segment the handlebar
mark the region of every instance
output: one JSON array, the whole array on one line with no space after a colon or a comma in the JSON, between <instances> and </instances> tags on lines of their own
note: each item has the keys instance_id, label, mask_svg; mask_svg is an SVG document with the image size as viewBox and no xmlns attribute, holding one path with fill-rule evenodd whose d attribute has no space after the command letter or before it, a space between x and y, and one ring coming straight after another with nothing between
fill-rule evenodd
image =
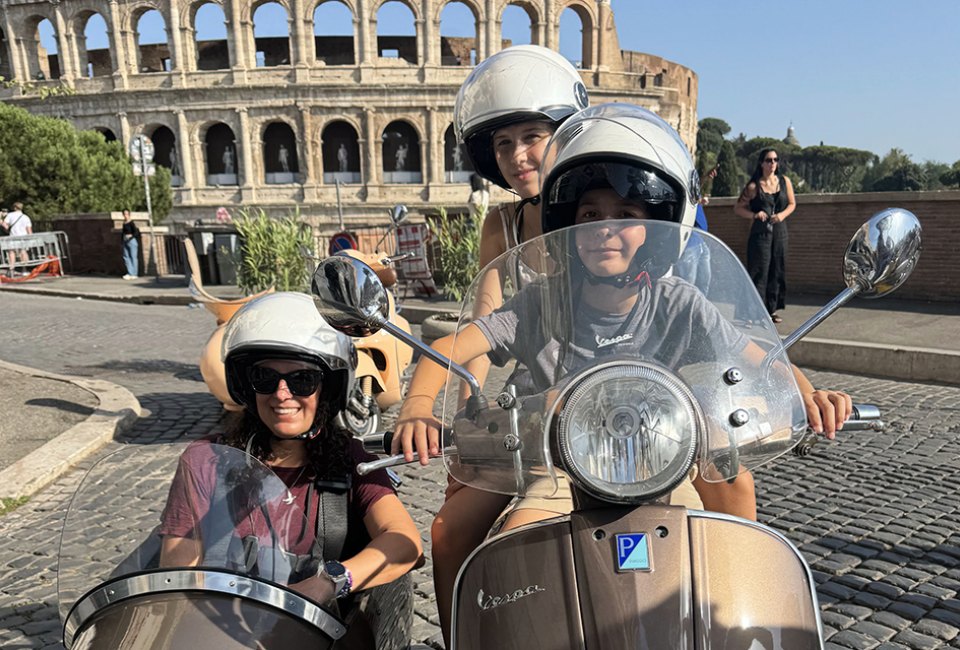
<instances>
[{"instance_id":1,"label":"handlebar","mask_svg":"<svg viewBox=\"0 0 960 650\"><path fill-rule=\"evenodd\" d=\"M360 438L365 451L378 455L390 454L394 434L393 430L365 435ZM415 456L413 461L407 461L403 454L398 454L359 464L356 467L358 475L363 476L375 471L401 465L414 463L418 461L418 456ZM441 435L445 445L450 444L448 431L443 428ZM453 449L447 445L443 451L447 452Z\"/></svg>"},{"instance_id":2,"label":"handlebar","mask_svg":"<svg viewBox=\"0 0 960 650\"><path fill-rule=\"evenodd\" d=\"M854 404L851 416L843 425L843 431L871 431L880 432L885 429L885 424L881 418L880 408L871 404ZM801 457L809 455L821 437L809 428L802 441L792 449L794 455Z\"/></svg>"}]
</instances>

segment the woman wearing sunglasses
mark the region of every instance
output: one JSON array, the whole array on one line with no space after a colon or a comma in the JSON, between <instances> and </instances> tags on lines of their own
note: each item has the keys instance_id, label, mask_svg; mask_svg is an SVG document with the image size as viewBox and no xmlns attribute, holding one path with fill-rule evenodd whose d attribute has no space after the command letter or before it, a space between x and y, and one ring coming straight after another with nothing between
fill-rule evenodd
<instances>
[{"instance_id":1,"label":"woman wearing sunglasses","mask_svg":"<svg viewBox=\"0 0 960 650\"><path fill-rule=\"evenodd\" d=\"M351 339L331 328L317 312L309 295L277 292L248 303L226 326L222 349L230 397L245 408L222 434L196 442L181 458L181 465L201 459L212 465L217 461L213 443L239 448L268 466L287 487L289 503L296 502L307 518L310 534L343 541L340 551L330 558L327 545L319 569L290 586L321 603L394 580L411 570L422 554L418 529L397 496L384 470L360 477L355 471L356 464L374 459L357 440L333 424L336 415L344 406L353 381L357 356ZM216 482L216 472L193 467L177 473L163 517L160 533L164 536L161 563L166 566L202 565L204 548L179 527L202 519L204 512L189 511L217 492L213 487L182 479L182 475L208 477L207 482ZM318 511L330 503L329 493L345 495L346 521L330 521Z\"/></svg>"},{"instance_id":2,"label":"woman wearing sunglasses","mask_svg":"<svg viewBox=\"0 0 960 650\"><path fill-rule=\"evenodd\" d=\"M785 265L788 237L785 221L797 207L791 180L781 173L778 153L770 148L761 150L754 172L735 205L735 213L740 216L752 220L747 252L747 269L775 324L783 321L776 311L785 307L786 280Z\"/></svg>"}]
</instances>

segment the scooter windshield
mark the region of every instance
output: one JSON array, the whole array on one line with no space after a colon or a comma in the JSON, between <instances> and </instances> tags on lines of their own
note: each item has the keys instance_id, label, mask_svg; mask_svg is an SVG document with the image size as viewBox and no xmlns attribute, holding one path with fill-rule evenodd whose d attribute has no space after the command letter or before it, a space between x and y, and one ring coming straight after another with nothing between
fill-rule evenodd
<instances>
[{"instance_id":1,"label":"scooter windshield","mask_svg":"<svg viewBox=\"0 0 960 650\"><path fill-rule=\"evenodd\" d=\"M61 616L64 621L75 604L89 592L112 580L156 570L199 567L295 587L297 582L316 575L322 563L311 526L281 479L268 467L237 449L200 440L191 444L128 446L100 460L86 475L71 502L65 518L60 547L58 574L58 596Z\"/></svg>"},{"instance_id":2,"label":"scooter windshield","mask_svg":"<svg viewBox=\"0 0 960 650\"><path fill-rule=\"evenodd\" d=\"M571 446L589 447L589 460L598 476L607 474L602 465L614 458L621 464L611 482L629 482L653 469L640 467L640 449L650 449L654 435L676 449L685 440L706 481L723 481L785 453L801 440L806 424L804 406L779 337L741 262L723 243L710 234L663 221L622 219L582 224L534 239L502 255L482 270L464 298L454 348L460 361L483 356L493 364L478 376L483 387L482 399L464 400L469 391L450 373L444 400L444 420L451 432L444 452L446 468L459 482L489 491L530 496L551 495L556 489L556 468L567 469L573 451L558 443L558 428L575 428ZM691 417L680 417L674 404L630 377L640 367L658 373L689 398ZM623 459L636 456L637 464L623 471ZM467 365L471 369L487 365L480 359Z\"/></svg>"}]
</instances>

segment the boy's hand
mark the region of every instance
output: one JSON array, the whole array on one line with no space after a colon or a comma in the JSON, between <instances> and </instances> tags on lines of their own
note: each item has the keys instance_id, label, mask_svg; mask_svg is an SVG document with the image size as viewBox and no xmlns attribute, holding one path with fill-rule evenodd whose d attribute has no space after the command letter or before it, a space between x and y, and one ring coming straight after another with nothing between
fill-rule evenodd
<instances>
[{"instance_id":1,"label":"boy's hand","mask_svg":"<svg viewBox=\"0 0 960 650\"><path fill-rule=\"evenodd\" d=\"M825 434L827 439L834 439L836 431L841 430L844 422L852 415L852 400L850 396L842 391L815 390L803 396L809 426L817 433Z\"/></svg>"},{"instance_id":2,"label":"boy's hand","mask_svg":"<svg viewBox=\"0 0 960 650\"><path fill-rule=\"evenodd\" d=\"M407 462L413 462L415 451L419 458L421 465L427 465L431 456L440 456L441 423L432 415L432 401L422 398L408 397L400 411L394 433L391 449L392 454L403 453Z\"/></svg>"}]
</instances>

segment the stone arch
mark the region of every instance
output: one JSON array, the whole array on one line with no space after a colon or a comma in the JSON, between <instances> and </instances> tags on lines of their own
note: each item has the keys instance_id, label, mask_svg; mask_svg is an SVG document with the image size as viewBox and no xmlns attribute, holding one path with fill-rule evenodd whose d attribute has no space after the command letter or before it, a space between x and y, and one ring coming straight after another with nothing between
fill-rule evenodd
<instances>
[{"instance_id":1,"label":"stone arch","mask_svg":"<svg viewBox=\"0 0 960 650\"><path fill-rule=\"evenodd\" d=\"M173 68L169 43L169 35L166 18L160 10L152 6L144 6L135 10L132 15L132 23L136 44L137 70L142 73L168 72Z\"/></svg>"},{"instance_id":2,"label":"stone arch","mask_svg":"<svg viewBox=\"0 0 960 650\"><path fill-rule=\"evenodd\" d=\"M0 77L7 79L11 79L13 76L13 67L11 63L11 52L6 35L2 27L0 27Z\"/></svg>"},{"instance_id":3,"label":"stone arch","mask_svg":"<svg viewBox=\"0 0 960 650\"><path fill-rule=\"evenodd\" d=\"M508 40L510 45L527 44L540 44L539 24L540 20L540 14L537 6L529 2L521 1L515 1L504 4L499 16L501 28L501 43Z\"/></svg>"},{"instance_id":4,"label":"stone arch","mask_svg":"<svg viewBox=\"0 0 960 650\"><path fill-rule=\"evenodd\" d=\"M420 17L417 7L406 0L384 0L375 7L376 17L376 30L377 56L381 58L400 59L415 65L419 65L419 54L417 26ZM384 17L390 18L390 27L386 28L403 33L384 33ZM401 21L404 25L403 30L397 27ZM403 8L408 10L409 14L404 13Z\"/></svg>"},{"instance_id":5,"label":"stone arch","mask_svg":"<svg viewBox=\"0 0 960 650\"><path fill-rule=\"evenodd\" d=\"M290 10L282 0L265 0L251 6L251 19L254 41L255 63L257 67L273 67L291 64L290 33Z\"/></svg>"},{"instance_id":6,"label":"stone arch","mask_svg":"<svg viewBox=\"0 0 960 650\"><path fill-rule=\"evenodd\" d=\"M99 12L92 10L82 10L76 14L73 23L76 36L76 46L78 57L79 72L80 77L89 78L112 75L113 67L111 52L111 39L107 21Z\"/></svg>"},{"instance_id":7,"label":"stone arch","mask_svg":"<svg viewBox=\"0 0 960 650\"><path fill-rule=\"evenodd\" d=\"M107 127L95 127L93 130L101 134L106 142L114 142L118 140L116 135L113 130Z\"/></svg>"},{"instance_id":8,"label":"stone arch","mask_svg":"<svg viewBox=\"0 0 960 650\"><path fill-rule=\"evenodd\" d=\"M265 184L286 184L295 182L299 173L299 165L297 149L297 138L294 128L286 122L281 120L272 120L264 125L261 133L264 174Z\"/></svg>"},{"instance_id":9,"label":"stone arch","mask_svg":"<svg viewBox=\"0 0 960 650\"><path fill-rule=\"evenodd\" d=\"M61 43L55 27L55 21L42 13L30 17L27 21L26 36L24 40L28 58L28 72L31 80L38 80L59 79L61 75Z\"/></svg>"},{"instance_id":10,"label":"stone arch","mask_svg":"<svg viewBox=\"0 0 960 650\"><path fill-rule=\"evenodd\" d=\"M192 27L194 34L194 43L196 54L196 65L198 70L213 70L230 69L230 57L225 13L221 5L211 0L204 0L193 5L189 23Z\"/></svg>"},{"instance_id":11,"label":"stone arch","mask_svg":"<svg viewBox=\"0 0 960 650\"><path fill-rule=\"evenodd\" d=\"M559 35L558 42L561 53L570 58L576 67L582 69L591 69L593 65L593 50L595 17L589 7L580 1L568 2L558 13L559 18L558 25ZM579 48L568 48L567 40L571 37L569 31L575 27L563 24L571 20L572 15L579 23L580 31ZM579 59L572 59L574 52L579 53Z\"/></svg>"},{"instance_id":12,"label":"stone arch","mask_svg":"<svg viewBox=\"0 0 960 650\"><path fill-rule=\"evenodd\" d=\"M474 170L462 144L457 139L453 124L451 123L444 132L444 178L446 183L461 183L468 182L470 177Z\"/></svg>"},{"instance_id":13,"label":"stone arch","mask_svg":"<svg viewBox=\"0 0 960 650\"><path fill-rule=\"evenodd\" d=\"M420 144L421 136L416 127L409 121L405 119L396 119L388 124L381 133L381 158L384 183L403 183L418 184L423 182L423 177L420 150Z\"/></svg>"},{"instance_id":14,"label":"stone arch","mask_svg":"<svg viewBox=\"0 0 960 650\"><path fill-rule=\"evenodd\" d=\"M235 186L239 184L238 179L239 158L236 140L233 129L223 122L215 122L208 125L203 129L204 159L208 185L216 186L221 185Z\"/></svg>"},{"instance_id":15,"label":"stone arch","mask_svg":"<svg viewBox=\"0 0 960 650\"><path fill-rule=\"evenodd\" d=\"M448 0L439 8L436 21L439 26L440 64L446 66L476 66L481 45L480 40L480 18L484 12L470 0ZM468 30L463 33L445 33L444 25L446 16L448 28L450 20L457 20L456 12L461 14L460 21L466 16L466 11L473 17L473 29L472 34L467 34Z\"/></svg>"},{"instance_id":16,"label":"stone arch","mask_svg":"<svg viewBox=\"0 0 960 650\"><path fill-rule=\"evenodd\" d=\"M171 174L171 186L182 186L182 175L180 158L181 154L178 150L176 136L173 129L164 124L160 124L152 127L148 127L144 130L150 138L154 145L155 151L154 159L157 164L167 168Z\"/></svg>"},{"instance_id":17,"label":"stone arch","mask_svg":"<svg viewBox=\"0 0 960 650\"><path fill-rule=\"evenodd\" d=\"M362 159L358 133L356 126L344 119L335 119L324 125L321 134L321 157L323 170L323 183L328 184L335 184L338 180L342 183L353 184L362 183L361 163Z\"/></svg>"},{"instance_id":18,"label":"stone arch","mask_svg":"<svg viewBox=\"0 0 960 650\"><path fill-rule=\"evenodd\" d=\"M314 29L314 48L316 60L329 65L352 65L356 63L355 50L355 13L345 0L321 0L315 5L312 17ZM335 30L340 33L334 33L324 28L332 23L341 23L349 20L349 31L343 29Z\"/></svg>"}]
</instances>

